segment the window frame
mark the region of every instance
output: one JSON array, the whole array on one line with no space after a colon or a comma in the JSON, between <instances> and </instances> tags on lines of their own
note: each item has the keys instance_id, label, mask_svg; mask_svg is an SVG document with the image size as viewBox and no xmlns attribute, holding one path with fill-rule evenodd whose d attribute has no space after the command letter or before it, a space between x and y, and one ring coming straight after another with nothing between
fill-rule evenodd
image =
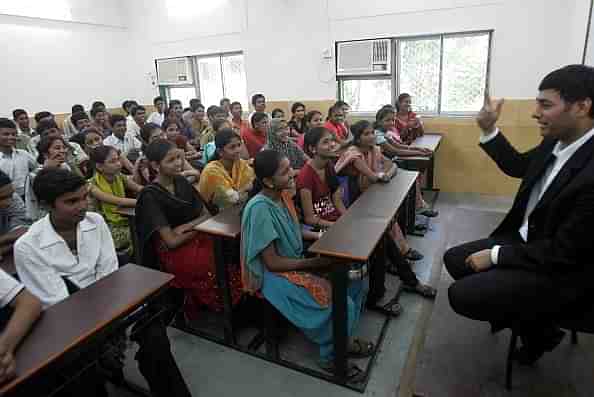
<instances>
[{"instance_id":1,"label":"window frame","mask_svg":"<svg viewBox=\"0 0 594 397\"><path fill-rule=\"evenodd\" d=\"M342 85L344 81L357 80L375 80L392 79L392 93L391 91L392 104L395 104L400 93L400 46L402 41L409 41L439 38L440 45L439 82L437 104L437 112L417 112L419 115L427 117L455 117L466 118L473 117L478 112L468 111L452 111L446 112L442 111L443 81L444 40L451 37L477 36L488 35L488 42L484 91L489 92L491 69L491 57L493 42L494 29L478 30L416 35L409 35L390 37L377 37L370 40L375 40L387 39L391 40L392 57L391 62L391 73L386 75L352 75L336 76L337 88L337 98L341 100L343 92ZM338 54L338 43L360 41L371 39L367 38L366 39L339 41L335 42L335 53ZM367 116L372 115L372 112L366 111L354 111L353 109L352 113L359 116Z\"/></svg>"}]
</instances>

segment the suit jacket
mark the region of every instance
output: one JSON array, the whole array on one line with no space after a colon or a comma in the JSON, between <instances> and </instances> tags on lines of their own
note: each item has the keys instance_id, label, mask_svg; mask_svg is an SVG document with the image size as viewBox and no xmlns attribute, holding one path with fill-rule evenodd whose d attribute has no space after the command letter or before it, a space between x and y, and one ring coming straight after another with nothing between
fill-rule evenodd
<instances>
[{"instance_id":1,"label":"suit jacket","mask_svg":"<svg viewBox=\"0 0 594 397\"><path fill-rule=\"evenodd\" d=\"M592 272L594 240L594 137L582 145L564 165L543 195L528 219L528 241L524 243L501 245L497 267L522 268L548 274L559 280L575 283L586 273ZM531 192L535 184L542 176L557 140L546 138L536 147L524 153L519 153L500 132L495 138L488 142L480 145L506 175L523 179L511 209L502 222L493 232L492 237L508 236L517 233L522 223ZM584 286L594 285L594 280L590 279Z\"/></svg>"}]
</instances>

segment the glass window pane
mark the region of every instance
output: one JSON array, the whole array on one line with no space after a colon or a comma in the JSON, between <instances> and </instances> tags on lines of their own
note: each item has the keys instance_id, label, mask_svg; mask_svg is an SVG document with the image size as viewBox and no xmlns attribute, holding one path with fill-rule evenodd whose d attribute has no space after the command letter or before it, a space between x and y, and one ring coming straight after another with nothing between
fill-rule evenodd
<instances>
[{"instance_id":1,"label":"glass window pane","mask_svg":"<svg viewBox=\"0 0 594 397\"><path fill-rule=\"evenodd\" d=\"M426 39L406 40L400 41L399 54L399 93L409 93L413 98L413 107L416 112L438 112L439 81L440 59L440 48L441 44L439 38Z\"/></svg>"},{"instance_id":2,"label":"glass window pane","mask_svg":"<svg viewBox=\"0 0 594 397\"><path fill-rule=\"evenodd\" d=\"M222 78L220 60L220 56L215 56L217 57L198 58L197 62L198 66L198 74L200 87L201 99L202 103L207 107L213 105L219 105L220 101L223 96Z\"/></svg>"},{"instance_id":3,"label":"glass window pane","mask_svg":"<svg viewBox=\"0 0 594 397\"><path fill-rule=\"evenodd\" d=\"M169 94L168 96L169 100L176 99L181 101L184 108L189 107L189 103L190 99L196 98L196 92L195 87L191 86L186 86L184 87L169 87Z\"/></svg>"},{"instance_id":4,"label":"glass window pane","mask_svg":"<svg viewBox=\"0 0 594 397\"><path fill-rule=\"evenodd\" d=\"M249 108L248 104L246 79L243 55L232 55L222 57L224 88L224 96L228 98L232 101L238 101L242 104L242 108L246 110Z\"/></svg>"},{"instance_id":5,"label":"glass window pane","mask_svg":"<svg viewBox=\"0 0 594 397\"><path fill-rule=\"evenodd\" d=\"M342 83L342 99L350 105L351 111L358 112L375 112L380 109L383 105L390 104L391 102L392 83L388 78L383 80L344 80Z\"/></svg>"},{"instance_id":6,"label":"glass window pane","mask_svg":"<svg viewBox=\"0 0 594 397\"><path fill-rule=\"evenodd\" d=\"M444 42L443 67L442 98L442 112L472 112L479 111L482 105L486 80L489 43L489 34L480 34L482 35L445 37Z\"/></svg>"}]
</instances>

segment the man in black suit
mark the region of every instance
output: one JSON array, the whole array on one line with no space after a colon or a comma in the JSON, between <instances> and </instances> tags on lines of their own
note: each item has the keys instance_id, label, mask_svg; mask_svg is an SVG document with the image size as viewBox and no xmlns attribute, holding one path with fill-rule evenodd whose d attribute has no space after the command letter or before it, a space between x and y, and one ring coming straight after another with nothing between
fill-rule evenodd
<instances>
[{"instance_id":1,"label":"man in black suit","mask_svg":"<svg viewBox=\"0 0 594 397\"><path fill-rule=\"evenodd\" d=\"M450 304L457 313L475 320L489 321L495 330L511 327L519 333L522 339L522 347L513 355L520 364L534 364L546 351L550 351L560 343L564 333L554 326L558 320L588 308L594 288L594 128L594 69L583 65L570 65L550 73L541 82L533 116L539 125L543 140L537 147L520 154L507 140L496 125L504 100L492 101L486 94L484 105L477 117L477 122L482 131L479 144L504 173L522 180L511 210L489 238L466 243L448 250L444 256L445 267L456 281L449 288Z\"/></svg>"}]
</instances>

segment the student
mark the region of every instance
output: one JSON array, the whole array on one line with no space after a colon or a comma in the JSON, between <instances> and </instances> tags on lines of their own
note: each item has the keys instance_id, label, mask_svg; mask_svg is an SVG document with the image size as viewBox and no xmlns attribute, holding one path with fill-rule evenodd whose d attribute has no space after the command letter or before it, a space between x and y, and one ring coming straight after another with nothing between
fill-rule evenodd
<instances>
[{"instance_id":1,"label":"student","mask_svg":"<svg viewBox=\"0 0 594 397\"><path fill-rule=\"evenodd\" d=\"M231 119L231 123L232 127L237 134L243 135L244 131L250 128L248 121L243 119L242 118L243 111L242 110L242 106L240 102L235 101L230 104Z\"/></svg>"},{"instance_id":2,"label":"student","mask_svg":"<svg viewBox=\"0 0 594 397\"><path fill-rule=\"evenodd\" d=\"M142 106L136 106L131 109L132 120L127 120L127 131L139 140L140 134L140 128L145 124L146 116L146 109Z\"/></svg>"},{"instance_id":3,"label":"student","mask_svg":"<svg viewBox=\"0 0 594 397\"><path fill-rule=\"evenodd\" d=\"M189 142L186 136L182 135L180 131L180 125L176 122L172 122L167 120L163 123L162 127L168 140L184 151L186 161L190 161L193 162L198 160L202 156Z\"/></svg>"},{"instance_id":4,"label":"student","mask_svg":"<svg viewBox=\"0 0 594 397\"><path fill-rule=\"evenodd\" d=\"M140 136L142 140L142 151L144 152L147 146L153 141L157 139L166 139L166 136L160 126L154 123L147 123L140 129Z\"/></svg>"},{"instance_id":5,"label":"student","mask_svg":"<svg viewBox=\"0 0 594 397\"><path fill-rule=\"evenodd\" d=\"M148 123L153 123L160 126L164 121L165 101L162 96L158 96L153 99L153 103L156 110L152 113L150 115L146 121Z\"/></svg>"},{"instance_id":6,"label":"student","mask_svg":"<svg viewBox=\"0 0 594 397\"><path fill-rule=\"evenodd\" d=\"M91 109L90 113L93 120L90 126L97 129L104 138L112 134L111 127L109 118L109 114L101 107L96 107Z\"/></svg>"},{"instance_id":7,"label":"student","mask_svg":"<svg viewBox=\"0 0 594 397\"><path fill-rule=\"evenodd\" d=\"M84 142L83 148L85 152L89 155L92 150L97 147L103 145L103 137L98 129L93 127L89 127L83 132Z\"/></svg>"},{"instance_id":8,"label":"student","mask_svg":"<svg viewBox=\"0 0 594 397\"><path fill-rule=\"evenodd\" d=\"M199 190L201 195L204 200L220 209L223 209L235 204L246 201L248 192L251 190L254 177L253 170L247 160L242 160L240 156L242 144L241 139L230 127L219 130L215 138L216 151L212 160L206 166L201 175L199 186Z\"/></svg>"},{"instance_id":9,"label":"student","mask_svg":"<svg viewBox=\"0 0 594 397\"><path fill-rule=\"evenodd\" d=\"M205 107L200 103L198 103L194 112L193 113L191 123L192 135L193 137L191 142L194 146L199 147L200 139L204 131L208 127L209 123L205 118Z\"/></svg>"},{"instance_id":10,"label":"student","mask_svg":"<svg viewBox=\"0 0 594 397\"><path fill-rule=\"evenodd\" d=\"M69 138L76 133L84 131L84 129L90 126L91 122L89 116L84 112L75 112L70 118L71 122L74 127L74 130L72 131L72 135L66 137Z\"/></svg>"},{"instance_id":11,"label":"student","mask_svg":"<svg viewBox=\"0 0 594 397\"><path fill-rule=\"evenodd\" d=\"M271 113L271 118L274 119L284 119L285 117L284 111L283 110L279 108L275 108Z\"/></svg>"},{"instance_id":12,"label":"student","mask_svg":"<svg viewBox=\"0 0 594 397\"><path fill-rule=\"evenodd\" d=\"M87 212L88 186L84 178L62 169L51 168L40 171L33 187L36 195L50 209L49 214L32 225L30 229L15 244L15 265L20 278L27 288L40 299L45 309L68 297L73 289L85 288L118 269L117 258L109 228L99 214ZM139 350L135 356L139 364L139 369L147 381L153 395L161 397L170 396L191 396L171 353L169 342L164 325L158 320L133 326L133 338L139 345Z\"/></svg>"},{"instance_id":13,"label":"student","mask_svg":"<svg viewBox=\"0 0 594 397\"><path fill-rule=\"evenodd\" d=\"M222 98L220 101L219 105L226 113L228 118L229 116L230 118L231 103L230 99L226 98Z\"/></svg>"},{"instance_id":14,"label":"student","mask_svg":"<svg viewBox=\"0 0 594 397\"><path fill-rule=\"evenodd\" d=\"M304 118L305 132L309 131L311 129L324 126L323 116L321 112L316 110L312 110L307 113ZM297 138L297 143L300 148L304 149L304 138L305 134L303 134Z\"/></svg>"},{"instance_id":15,"label":"student","mask_svg":"<svg viewBox=\"0 0 594 397\"><path fill-rule=\"evenodd\" d=\"M269 126L268 125L268 116L266 113L256 112L251 119L251 127L245 131L242 137L250 157L250 158L254 158L255 156L262 148L266 143L266 138Z\"/></svg>"},{"instance_id":16,"label":"student","mask_svg":"<svg viewBox=\"0 0 594 397\"><path fill-rule=\"evenodd\" d=\"M17 134L16 125L10 120L6 118L0 118L0 169L10 178L18 196L24 199L25 188L25 184L27 176L30 172L37 168L37 164L34 157L28 152L24 150L16 148Z\"/></svg>"},{"instance_id":17,"label":"student","mask_svg":"<svg viewBox=\"0 0 594 397\"><path fill-rule=\"evenodd\" d=\"M291 112L292 116L289 122L290 132L291 137L297 138L303 135L306 131L305 119L306 109L304 104L300 102L294 102L291 107Z\"/></svg>"},{"instance_id":18,"label":"student","mask_svg":"<svg viewBox=\"0 0 594 397\"><path fill-rule=\"evenodd\" d=\"M0 269L0 384L4 383L15 376L16 365L15 356L15 350L22 340L33 326L35 322L40 316L42 307L40 301L32 294L19 282L9 275L3 270Z\"/></svg>"},{"instance_id":19,"label":"student","mask_svg":"<svg viewBox=\"0 0 594 397\"><path fill-rule=\"evenodd\" d=\"M271 150L264 150L257 154L254 161L254 166L256 177L250 199L246 205L242 217L242 278L245 289L252 293L259 293L310 339L319 345L320 367L334 373L331 297L331 286L327 280L314 274L320 271L327 271L333 263L333 259L320 257L304 259L301 229L290 195L286 193L294 188L293 172L288 159L281 154ZM352 281L348 287L347 306L348 335L352 336L357 326L367 290L365 281ZM350 356L367 356L373 354L374 344L354 338L347 348ZM363 372L351 363L348 367L348 376L351 381L360 381Z\"/></svg>"},{"instance_id":20,"label":"student","mask_svg":"<svg viewBox=\"0 0 594 397\"><path fill-rule=\"evenodd\" d=\"M252 117L253 117L255 113L259 112L261 113L265 113L266 109L266 99L264 95L259 93L253 95L251 99L251 103L254 109L250 114L248 117L248 121L250 125L253 125Z\"/></svg>"},{"instance_id":21,"label":"student","mask_svg":"<svg viewBox=\"0 0 594 397\"><path fill-rule=\"evenodd\" d=\"M398 99L396 119L396 127L404 141L409 144L418 137L424 135L424 127L419 117L412 111L411 104L412 102L410 94L403 93L399 95Z\"/></svg>"},{"instance_id":22,"label":"student","mask_svg":"<svg viewBox=\"0 0 594 397\"><path fill-rule=\"evenodd\" d=\"M289 127L287 121L281 118L273 118L270 125L267 136L267 142L263 149L275 150L281 153L289 159L292 168L295 170L301 169L309 158L299 146L290 139L289 134Z\"/></svg>"},{"instance_id":23,"label":"student","mask_svg":"<svg viewBox=\"0 0 594 397\"><path fill-rule=\"evenodd\" d=\"M209 127L204 130L202 134L200 139L200 143L201 147L205 146L208 143L214 141L215 133L213 127L213 123L218 120L222 121L227 120L227 114L223 108L212 105L207 110L207 115L210 125Z\"/></svg>"},{"instance_id":24,"label":"student","mask_svg":"<svg viewBox=\"0 0 594 397\"><path fill-rule=\"evenodd\" d=\"M342 146L346 146L347 142L349 138L349 132L344 123L344 113L341 106L332 106L329 110L327 120L324 126L328 130L333 133L338 143Z\"/></svg>"},{"instance_id":25,"label":"student","mask_svg":"<svg viewBox=\"0 0 594 397\"><path fill-rule=\"evenodd\" d=\"M184 310L188 317L195 319L200 306L205 306L212 310L219 311L223 310L223 302L221 293L217 287L213 252L214 248L212 237L195 231L194 227L208 215L204 208L205 205L194 187L182 176L183 152L168 140L157 140L149 144L145 153L151 167L156 171L157 179L143 189L138 197L136 209L136 220L141 258L145 266L158 267L157 262L162 269L177 276L172 285L185 291L186 299ZM233 304L238 303L241 298L241 290L239 272L236 267L230 267L230 285Z\"/></svg>"},{"instance_id":26,"label":"student","mask_svg":"<svg viewBox=\"0 0 594 397\"><path fill-rule=\"evenodd\" d=\"M121 115L112 115L112 134L103 140L103 145L112 146L119 150L122 155L122 158L127 158L130 153L137 153L140 149L142 145L139 139L132 133L127 131L127 120ZM133 165L128 161L124 167L131 173L133 172Z\"/></svg>"},{"instance_id":27,"label":"student","mask_svg":"<svg viewBox=\"0 0 594 397\"><path fill-rule=\"evenodd\" d=\"M350 105L344 101L340 100L337 100L339 101L335 102L334 106L342 109L344 118L344 124L348 131L350 131L350 122L349 124L348 116L350 112Z\"/></svg>"},{"instance_id":28,"label":"student","mask_svg":"<svg viewBox=\"0 0 594 397\"><path fill-rule=\"evenodd\" d=\"M85 167L89 159L87 155L80 145L74 142L66 142L62 131L58 127L54 120L47 120L40 123L37 128L39 135L33 138L39 138L35 152L39 161L39 155L38 148L41 139L47 136L63 138L66 143L66 162L72 171L80 175L85 175Z\"/></svg>"},{"instance_id":29,"label":"student","mask_svg":"<svg viewBox=\"0 0 594 397\"><path fill-rule=\"evenodd\" d=\"M183 109L181 101L174 99L170 101L170 105L169 109L176 113L177 121L180 127L180 132L189 139L192 139L192 133L191 126L187 124L183 118Z\"/></svg>"},{"instance_id":30,"label":"student","mask_svg":"<svg viewBox=\"0 0 594 397\"><path fill-rule=\"evenodd\" d=\"M35 130L30 126L30 122L29 117L27 113L24 109L16 109L12 111L13 117L13 121L15 122L17 129L17 133L20 135L25 135L30 138L35 135Z\"/></svg>"},{"instance_id":31,"label":"student","mask_svg":"<svg viewBox=\"0 0 594 397\"><path fill-rule=\"evenodd\" d=\"M182 116L183 120L186 125L191 126L193 117L196 109L199 104L201 104L201 103L200 99L196 98L192 98L189 102L189 108L185 108L183 111Z\"/></svg>"},{"instance_id":32,"label":"student","mask_svg":"<svg viewBox=\"0 0 594 397\"><path fill-rule=\"evenodd\" d=\"M23 234L25 233L30 223L27 218L24 203L20 196L16 193L9 176L0 170L0 260L12 251L14 242Z\"/></svg>"},{"instance_id":33,"label":"student","mask_svg":"<svg viewBox=\"0 0 594 397\"><path fill-rule=\"evenodd\" d=\"M34 119L36 123L36 127L39 123L46 121L55 121L54 115L51 112L47 111L39 111L41 112L37 112L34 116Z\"/></svg>"},{"instance_id":34,"label":"student","mask_svg":"<svg viewBox=\"0 0 594 397\"><path fill-rule=\"evenodd\" d=\"M388 182L397 170L396 165L384 156L379 148L375 143L376 138L373 127L368 121L362 120L352 125L353 142L341 156L335 166L335 170L338 174L349 175L349 182L350 202L352 202L374 183ZM404 290L417 293L425 297L434 298L436 293L434 288L420 283L412 271L408 262L395 260L396 269L392 271L401 276ZM390 234L400 253L405 259L416 260L423 258L421 254L411 248L403 235L398 223L394 223Z\"/></svg>"},{"instance_id":35,"label":"student","mask_svg":"<svg viewBox=\"0 0 594 397\"><path fill-rule=\"evenodd\" d=\"M208 164L215 156L217 151L216 142L216 137L219 132L223 129L231 129L231 123L227 120L215 120L212 125L212 129L214 134L215 139L203 146L203 156L202 158L204 165Z\"/></svg>"},{"instance_id":36,"label":"student","mask_svg":"<svg viewBox=\"0 0 594 397\"><path fill-rule=\"evenodd\" d=\"M105 103L102 101L96 100L98 101L94 101L91 106L91 110L96 109L107 113L107 109Z\"/></svg>"},{"instance_id":37,"label":"student","mask_svg":"<svg viewBox=\"0 0 594 397\"><path fill-rule=\"evenodd\" d=\"M66 117L63 122L62 128L65 136L68 139L74 135L78 132L75 126L71 120L71 116L76 113L85 112L84 106L80 104L74 104L71 109L71 114Z\"/></svg>"},{"instance_id":38,"label":"student","mask_svg":"<svg viewBox=\"0 0 594 397\"><path fill-rule=\"evenodd\" d=\"M138 103L134 100L127 100L123 102L122 107L126 115L126 120L132 120L131 112L134 107L138 106Z\"/></svg>"}]
</instances>

